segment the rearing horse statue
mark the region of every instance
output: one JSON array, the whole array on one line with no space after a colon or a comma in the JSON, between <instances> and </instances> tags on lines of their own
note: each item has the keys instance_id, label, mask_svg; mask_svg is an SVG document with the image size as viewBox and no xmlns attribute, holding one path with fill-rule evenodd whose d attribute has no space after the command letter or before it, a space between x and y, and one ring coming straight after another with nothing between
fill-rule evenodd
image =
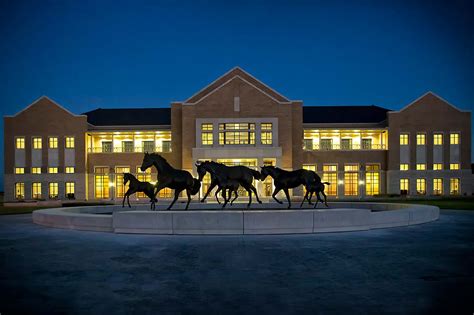
<instances>
[{"instance_id":1,"label":"rearing horse statue","mask_svg":"<svg viewBox=\"0 0 474 315\"><path fill-rule=\"evenodd\" d=\"M169 211L178 198L179 194L184 190L186 190L188 200L185 208L187 211L192 195L196 194L199 190L201 184L200 181L192 177L190 173L186 171L173 168L161 155L154 153L145 153L141 168L143 172L154 164L158 172L158 176L157 178L158 182L155 188L154 196L156 196L160 190L166 187L174 189L174 199L167 209Z\"/></svg>"}]
</instances>

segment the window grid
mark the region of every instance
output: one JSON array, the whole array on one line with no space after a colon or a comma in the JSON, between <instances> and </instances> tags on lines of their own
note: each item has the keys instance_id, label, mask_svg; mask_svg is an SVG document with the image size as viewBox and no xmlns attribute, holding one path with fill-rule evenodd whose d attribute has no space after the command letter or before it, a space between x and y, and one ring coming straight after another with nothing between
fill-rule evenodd
<instances>
[{"instance_id":1,"label":"window grid","mask_svg":"<svg viewBox=\"0 0 474 315\"><path fill-rule=\"evenodd\" d=\"M25 168L21 167L15 167L15 174L24 174L25 172Z\"/></svg>"},{"instance_id":2,"label":"window grid","mask_svg":"<svg viewBox=\"0 0 474 315\"><path fill-rule=\"evenodd\" d=\"M25 149L25 138L23 137L17 137L15 141L15 145L16 149Z\"/></svg>"},{"instance_id":3,"label":"window grid","mask_svg":"<svg viewBox=\"0 0 474 315\"><path fill-rule=\"evenodd\" d=\"M73 137L66 137L65 146L67 148L74 148L75 146L75 138Z\"/></svg>"},{"instance_id":4,"label":"window grid","mask_svg":"<svg viewBox=\"0 0 474 315\"><path fill-rule=\"evenodd\" d=\"M433 136L433 144L436 145L442 145L443 143L443 134L437 133L436 132Z\"/></svg>"},{"instance_id":5,"label":"window grid","mask_svg":"<svg viewBox=\"0 0 474 315\"><path fill-rule=\"evenodd\" d=\"M66 197L67 197L71 194L75 194L75 183L73 182L66 182L65 185L65 189Z\"/></svg>"},{"instance_id":6,"label":"window grid","mask_svg":"<svg viewBox=\"0 0 474 315\"><path fill-rule=\"evenodd\" d=\"M400 134L400 145L408 145L409 143L409 135L407 134Z\"/></svg>"},{"instance_id":7,"label":"window grid","mask_svg":"<svg viewBox=\"0 0 474 315\"><path fill-rule=\"evenodd\" d=\"M401 194L403 192L407 194L408 194L409 190L409 180L407 179L400 179L400 190Z\"/></svg>"},{"instance_id":8,"label":"window grid","mask_svg":"<svg viewBox=\"0 0 474 315\"><path fill-rule=\"evenodd\" d=\"M75 168L73 167L66 167L65 169L65 173L69 174L73 174L75 172Z\"/></svg>"},{"instance_id":9,"label":"window grid","mask_svg":"<svg viewBox=\"0 0 474 315\"><path fill-rule=\"evenodd\" d=\"M32 198L35 199L41 199L42 197L42 184L39 182L36 182L32 183Z\"/></svg>"},{"instance_id":10,"label":"window grid","mask_svg":"<svg viewBox=\"0 0 474 315\"><path fill-rule=\"evenodd\" d=\"M443 164L441 163L434 163L433 166L433 170L442 170L443 168Z\"/></svg>"},{"instance_id":11,"label":"window grid","mask_svg":"<svg viewBox=\"0 0 474 315\"><path fill-rule=\"evenodd\" d=\"M33 149L42 149L42 138L40 137L33 137Z\"/></svg>"},{"instance_id":12,"label":"window grid","mask_svg":"<svg viewBox=\"0 0 474 315\"><path fill-rule=\"evenodd\" d=\"M50 174L54 174L58 173L58 167L49 167L48 169L48 173Z\"/></svg>"},{"instance_id":13,"label":"window grid","mask_svg":"<svg viewBox=\"0 0 474 315\"><path fill-rule=\"evenodd\" d=\"M41 174L41 167L32 167L31 169L31 173L34 174Z\"/></svg>"},{"instance_id":14,"label":"window grid","mask_svg":"<svg viewBox=\"0 0 474 315\"><path fill-rule=\"evenodd\" d=\"M459 144L459 141L460 137L459 133L451 133L450 136L450 143L451 145L455 145Z\"/></svg>"},{"instance_id":15,"label":"window grid","mask_svg":"<svg viewBox=\"0 0 474 315\"><path fill-rule=\"evenodd\" d=\"M15 198L18 200L23 200L25 198L25 194L24 183L22 182L18 182L16 183L15 184Z\"/></svg>"},{"instance_id":16,"label":"window grid","mask_svg":"<svg viewBox=\"0 0 474 315\"><path fill-rule=\"evenodd\" d=\"M460 179L458 178L450 178L450 195L459 195L460 193Z\"/></svg>"},{"instance_id":17,"label":"window grid","mask_svg":"<svg viewBox=\"0 0 474 315\"><path fill-rule=\"evenodd\" d=\"M404 164L400 164L400 169L401 171L405 171L409 170L409 164L403 163Z\"/></svg>"},{"instance_id":18,"label":"window grid","mask_svg":"<svg viewBox=\"0 0 474 315\"><path fill-rule=\"evenodd\" d=\"M417 194L424 195L426 194L426 179L422 179L424 178L420 179L416 179L416 184Z\"/></svg>"},{"instance_id":19,"label":"window grid","mask_svg":"<svg viewBox=\"0 0 474 315\"><path fill-rule=\"evenodd\" d=\"M442 195L443 191L443 180L440 178L434 178L433 181L433 194L436 195Z\"/></svg>"},{"instance_id":20,"label":"window grid","mask_svg":"<svg viewBox=\"0 0 474 315\"><path fill-rule=\"evenodd\" d=\"M419 133L416 135L417 141L417 145L425 145L426 143L426 135L423 133Z\"/></svg>"},{"instance_id":21,"label":"window grid","mask_svg":"<svg viewBox=\"0 0 474 315\"><path fill-rule=\"evenodd\" d=\"M450 163L450 170L459 170L460 168L460 164L458 163Z\"/></svg>"},{"instance_id":22,"label":"window grid","mask_svg":"<svg viewBox=\"0 0 474 315\"><path fill-rule=\"evenodd\" d=\"M422 163L418 164L416 164L416 170L426 170L426 164Z\"/></svg>"},{"instance_id":23,"label":"window grid","mask_svg":"<svg viewBox=\"0 0 474 315\"><path fill-rule=\"evenodd\" d=\"M52 199L57 199L58 197L58 183L56 182L53 182L49 183L49 198Z\"/></svg>"},{"instance_id":24,"label":"window grid","mask_svg":"<svg viewBox=\"0 0 474 315\"><path fill-rule=\"evenodd\" d=\"M56 137L49 137L49 147L50 149L54 149L58 148L58 138Z\"/></svg>"}]
</instances>

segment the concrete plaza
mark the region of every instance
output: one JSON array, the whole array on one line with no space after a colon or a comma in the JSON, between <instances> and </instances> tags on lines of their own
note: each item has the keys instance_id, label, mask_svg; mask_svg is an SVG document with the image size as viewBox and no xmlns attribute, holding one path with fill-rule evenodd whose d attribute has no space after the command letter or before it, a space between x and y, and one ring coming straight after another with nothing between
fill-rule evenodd
<instances>
[{"instance_id":1,"label":"concrete plaza","mask_svg":"<svg viewBox=\"0 0 474 315\"><path fill-rule=\"evenodd\" d=\"M461 313L471 314L474 310L474 211L442 211L438 221L421 225L370 231L304 235L254 236L171 236L133 235L54 229L32 224L31 215L0 216L0 226L1 314L21 313L124 314L138 313L143 314L219 314L256 313L277 314L306 313L310 314L345 313L401 314L414 313Z\"/></svg>"}]
</instances>

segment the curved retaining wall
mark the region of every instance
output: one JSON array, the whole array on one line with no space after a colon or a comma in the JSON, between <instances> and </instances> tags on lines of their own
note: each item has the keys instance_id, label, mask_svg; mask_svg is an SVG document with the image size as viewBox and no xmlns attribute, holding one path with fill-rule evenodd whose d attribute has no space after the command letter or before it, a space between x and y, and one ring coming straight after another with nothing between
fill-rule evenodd
<instances>
[{"instance_id":1,"label":"curved retaining wall","mask_svg":"<svg viewBox=\"0 0 474 315\"><path fill-rule=\"evenodd\" d=\"M128 210L119 206L102 206L46 209L34 211L32 215L34 223L51 227L93 231L125 233L164 234L283 234L292 233L314 233L367 230L372 229L412 225L433 221L439 219L439 208L434 206L401 204L367 203L355 203L333 202L329 209L283 209L274 204L258 205L262 209L248 210L241 209L231 210L218 210L218 205L195 204L202 209L216 209L214 210L172 211L149 211L147 205L135 206ZM263 210L265 206L273 208Z\"/></svg>"}]
</instances>

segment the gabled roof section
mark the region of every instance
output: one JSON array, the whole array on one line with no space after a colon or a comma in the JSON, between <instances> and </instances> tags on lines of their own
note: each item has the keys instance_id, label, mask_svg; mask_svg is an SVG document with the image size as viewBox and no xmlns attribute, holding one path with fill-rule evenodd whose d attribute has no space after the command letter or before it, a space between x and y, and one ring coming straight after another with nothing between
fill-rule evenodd
<instances>
[{"instance_id":1,"label":"gabled roof section","mask_svg":"<svg viewBox=\"0 0 474 315\"><path fill-rule=\"evenodd\" d=\"M398 111L394 111L397 112L401 112L407 109L413 105L419 102L419 101L427 99L428 100L431 98L435 98L441 101L455 109L461 112L468 112L470 111L465 111L460 109L447 101L438 95L431 91L429 91L427 92L410 103Z\"/></svg>"},{"instance_id":2,"label":"gabled roof section","mask_svg":"<svg viewBox=\"0 0 474 315\"><path fill-rule=\"evenodd\" d=\"M43 95L34 101L29 105L14 115L12 116L4 116L7 117L13 117L17 116L26 111L30 108L38 104L38 103L46 101L47 102L56 106L60 109L73 116L80 116L82 115L77 115L71 112L64 107L59 104L47 96Z\"/></svg>"},{"instance_id":3,"label":"gabled roof section","mask_svg":"<svg viewBox=\"0 0 474 315\"><path fill-rule=\"evenodd\" d=\"M198 102L205 97L210 94L217 90L235 78L239 78L245 81L277 101L281 103L286 103L291 102L290 100L254 77L239 67L235 67L217 79L183 102L185 104L194 104Z\"/></svg>"},{"instance_id":4,"label":"gabled roof section","mask_svg":"<svg viewBox=\"0 0 474 315\"><path fill-rule=\"evenodd\" d=\"M167 125L171 124L171 108L127 108L105 109L99 108L82 114L87 116L88 123L95 126L136 126Z\"/></svg>"},{"instance_id":5,"label":"gabled roof section","mask_svg":"<svg viewBox=\"0 0 474 315\"><path fill-rule=\"evenodd\" d=\"M391 110L373 105L367 106L303 106L303 123L314 124L335 124L333 123L341 124L364 123L380 123L387 119L387 113Z\"/></svg>"}]
</instances>

